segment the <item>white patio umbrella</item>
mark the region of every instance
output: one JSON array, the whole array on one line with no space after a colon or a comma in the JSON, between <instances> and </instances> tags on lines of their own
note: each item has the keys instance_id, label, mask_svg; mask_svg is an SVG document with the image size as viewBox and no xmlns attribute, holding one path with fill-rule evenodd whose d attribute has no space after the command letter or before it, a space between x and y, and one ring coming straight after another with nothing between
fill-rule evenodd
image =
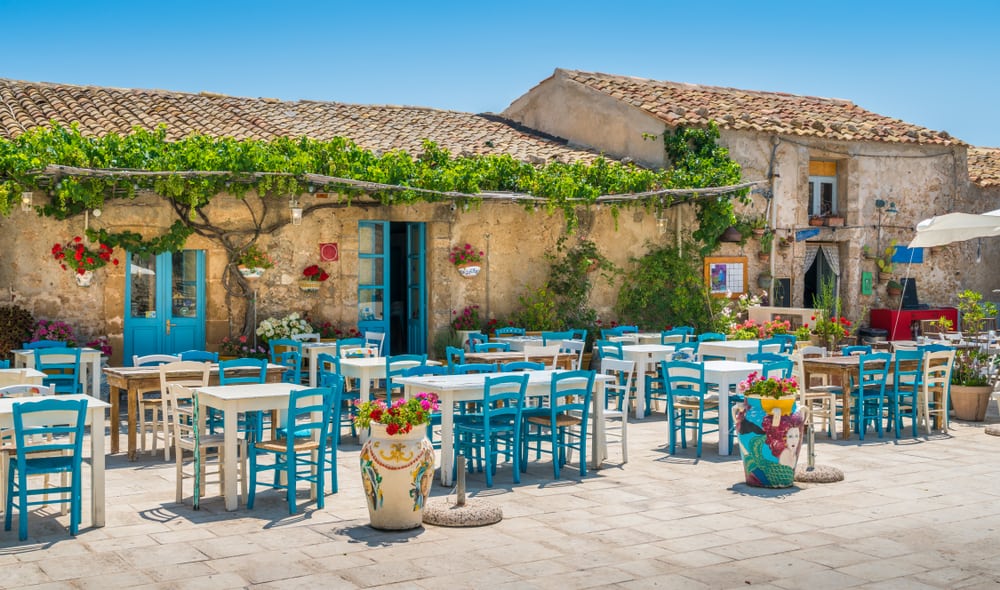
<instances>
[{"instance_id":1,"label":"white patio umbrella","mask_svg":"<svg viewBox=\"0 0 1000 590\"><path fill-rule=\"evenodd\" d=\"M909 243L908 248L939 246L959 241L963 241L976 238L1000 236L1000 209L981 214L953 213L937 216L919 222L916 228L916 237Z\"/></svg>"}]
</instances>

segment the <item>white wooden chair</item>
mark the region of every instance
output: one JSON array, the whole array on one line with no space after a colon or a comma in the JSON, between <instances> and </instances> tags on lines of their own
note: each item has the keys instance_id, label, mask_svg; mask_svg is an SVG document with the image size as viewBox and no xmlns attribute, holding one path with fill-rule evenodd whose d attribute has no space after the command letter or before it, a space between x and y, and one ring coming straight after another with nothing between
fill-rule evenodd
<instances>
[{"instance_id":1,"label":"white wooden chair","mask_svg":"<svg viewBox=\"0 0 1000 590\"><path fill-rule=\"evenodd\" d=\"M220 495L224 494L224 435L207 435L205 416L206 412L201 411L197 425L193 418L193 389L177 383L170 383L167 387L168 404L172 407L171 414L173 430L173 441L175 453L176 479L176 503L183 503L183 479L192 479L198 474L201 483L198 496L194 501L196 506L200 497L204 495L207 470L205 466L209 456L217 456L220 490ZM191 462L191 472L184 471L184 457L185 451L193 454L197 444L200 451L200 463Z\"/></svg>"},{"instance_id":2,"label":"white wooden chair","mask_svg":"<svg viewBox=\"0 0 1000 590\"><path fill-rule=\"evenodd\" d=\"M562 344L552 344L554 345L540 346L525 345L524 350L525 360L536 360L542 357L551 357L551 362L545 364L547 369L556 369L558 364L559 355Z\"/></svg>"},{"instance_id":3,"label":"white wooden chair","mask_svg":"<svg viewBox=\"0 0 1000 590\"><path fill-rule=\"evenodd\" d=\"M385 332L366 331L364 335L365 341L365 346L369 348L375 348L377 352L376 356L384 356L383 348L385 336Z\"/></svg>"},{"instance_id":4,"label":"white wooden chair","mask_svg":"<svg viewBox=\"0 0 1000 590\"><path fill-rule=\"evenodd\" d=\"M167 392L168 384L175 383L190 387L202 387L208 385L211 364L206 362L188 361L175 361L159 365L160 385L160 406L157 410L162 417L162 421L158 423L154 422L152 453L156 452L157 439L162 437L164 446L164 459L169 462L172 444L171 439L172 428L170 415L173 409L169 403ZM157 425L163 426L155 430ZM191 377L192 373L198 376Z\"/></svg>"},{"instance_id":5,"label":"white wooden chair","mask_svg":"<svg viewBox=\"0 0 1000 590\"><path fill-rule=\"evenodd\" d=\"M152 434L151 453L156 454L158 433L163 433L169 427L167 417L162 413L163 405L163 395L160 389L138 392L138 423L137 428L141 452L146 452L146 433L148 432ZM181 360L179 356L159 354L133 355L133 366L137 367L144 366L154 366L166 363L177 362ZM148 411L150 415L150 420L145 419Z\"/></svg>"},{"instance_id":6,"label":"white wooden chair","mask_svg":"<svg viewBox=\"0 0 1000 590\"><path fill-rule=\"evenodd\" d=\"M811 424L815 424L815 418L820 418L821 425L825 423L828 430L828 435L835 440L837 436L836 420L837 406L837 395L841 392L839 387L828 384L826 375L814 375L810 378L821 382L817 385L805 382L804 373L803 358L826 357L828 352L824 347L807 346L794 352L792 358L795 363L793 371L796 379L800 385L799 394L799 403L808 408Z\"/></svg>"},{"instance_id":7,"label":"white wooden chair","mask_svg":"<svg viewBox=\"0 0 1000 590\"><path fill-rule=\"evenodd\" d=\"M934 352L926 352L924 356L923 369L917 403L917 415L918 423L924 423L927 435L932 431L932 416L939 416L942 432L946 432L948 428L948 419L949 405L948 394L952 368L955 354L954 349Z\"/></svg>"},{"instance_id":8,"label":"white wooden chair","mask_svg":"<svg viewBox=\"0 0 1000 590\"><path fill-rule=\"evenodd\" d=\"M622 463L628 463L627 451L628 441L627 433L628 429L628 413L630 406L630 397L633 393L632 386L635 367L635 363L630 360L606 359L602 364L601 370L603 374L611 375L614 379L610 382L606 382L604 391L615 393L622 396L622 410L615 409L605 409L604 413L605 419L612 419L620 421L620 437L622 448ZM605 426L605 445L607 445L607 434L610 430Z\"/></svg>"},{"instance_id":9,"label":"white wooden chair","mask_svg":"<svg viewBox=\"0 0 1000 590\"><path fill-rule=\"evenodd\" d=\"M573 363L572 370L580 370L584 368L581 365L585 346L585 342L578 340L562 340L560 344L560 353L568 355L573 358Z\"/></svg>"},{"instance_id":10,"label":"white wooden chair","mask_svg":"<svg viewBox=\"0 0 1000 590\"><path fill-rule=\"evenodd\" d=\"M302 333L300 334L291 335L290 339L300 342L321 342L321 337L319 333Z\"/></svg>"}]
</instances>

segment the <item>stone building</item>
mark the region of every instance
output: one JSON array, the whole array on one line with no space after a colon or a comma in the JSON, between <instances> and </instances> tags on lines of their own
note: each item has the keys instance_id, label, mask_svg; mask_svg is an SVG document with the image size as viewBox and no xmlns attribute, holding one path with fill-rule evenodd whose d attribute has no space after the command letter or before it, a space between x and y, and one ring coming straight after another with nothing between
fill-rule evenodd
<instances>
[{"instance_id":1,"label":"stone building","mask_svg":"<svg viewBox=\"0 0 1000 590\"><path fill-rule=\"evenodd\" d=\"M862 295L862 272L876 273L875 263L864 258L863 247L884 249L893 239L905 246L919 220L951 211L982 212L1000 207L996 173L977 176L977 184L970 186L968 169L987 159L957 138L871 112L845 100L667 82L559 69L519 98L502 113L508 119L568 140L571 145L598 150L612 158L630 158L650 167L665 165L660 135L677 126L703 126L714 120L732 157L742 165L745 180L768 179L774 206L769 210L771 226L790 246L776 248L767 265L757 263L754 244L724 245L720 255L746 256L753 276L766 268L788 288L787 299L792 306L808 306L822 276L836 277L849 314L855 316L866 308L898 304L876 283L870 295ZM925 253L923 264L895 264L894 275L915 277L920 301L935 305L955 305L957 291L968 287L989 293L999 283L987 264L975 265L976 245L960 244ZM809 225L816 215L827 219L821 228ZM982 244L990 260L998 245Z\"/></svg>"},{"instance_id":2,"label":"stone building","mask_svg":"<svg viewBox=\"0 0 1000 590\"><path fill-rule=\"evenodd\" d=\"M984 211L1000 207L996 185L969 185L969 146L952 137L866 111L847 101L709 87L558 70L497 116L412 107L347 104L79 86L0 80L0 137L11 138L37 126L77 123L83 134L97 136L165 125L170 140L196 133L240 139L306 136L324 141L341 135L372 151L404 150L418 155L426 138L455 154L507 154L526 162L593 160L598 154L655 168L665 165L661 134L678 125L697 126L716 120L733 157L743 166L744 179L770 181L753 199L755 211L764 211L768 195L773 195L770 219L780 236L790 238L788 249L777 248L768 265L775 277L787 279L789 304L801 306L823 275L836 275L849 313L856 314L885 295L861 296L861 273L875 268L861 256L862 246L895 239L907 243L917 220L953 210ZM399 350L427 351L436 333L447 327L454 311L477 304L485 317L504 317L518 306L518 296L545 281L545 259L567 227L564 219L514 202L488 201L471 207L457 200L389 207L372 204L333 209L323 208L334 196L313 193L294 196L305 213L300 225L285 225L259 240L277 264L254 283L257 320L295 311L348 327L370 312L381 316ZM125 264L101 268L90 288L79 288L51 257L50 248L90 228L136 231L149 238L164 233L177 216L165 198L144 192L133 200L107 200L103 210L61 221L17 209L0 220L0 285L7 286L5 299L41 317L64 319L86 335L110 335L118 364L130 354L177 347L215 348L222 337L239 329L223 286L227 257L218 244L195 234L185 245L186 253L172 258L130 257ZM593 240L613 263L623 266L655 244L690 232L694 213L685 207L673 208L664 219L638 208L615 219L607 209L582 210L579 236ZM926 255L923 264L911 266L923 301L951 305L958 287L996 288L994 275L973 264L975 246L957 244ZM468 242L487 254L480 276L462 278L447 260L451 248ZM205 209L212 218L234 223L248 214L244 200L224 195ZM372 246L376 243L389 257L382 299L372 297ZM719 256L746 257L751 282L762 269L752 240L745 245L725 244ZM303 268L318 263L332 276L314 293L296 287ZM815 212L844 217L843 226L818 228L818 234L796 241ZM605 318L611 315L617 286L597 284L592 303ZM291 217L290 202L283 201L270 212L284 221ZM875 200L894 203L899 213L878 215ZM50 196L36 192L31 207L44 205ZM416 276L406 274L415 259ZM983 245L993 257L996 245Z\"/></svg>"}]
</instances>

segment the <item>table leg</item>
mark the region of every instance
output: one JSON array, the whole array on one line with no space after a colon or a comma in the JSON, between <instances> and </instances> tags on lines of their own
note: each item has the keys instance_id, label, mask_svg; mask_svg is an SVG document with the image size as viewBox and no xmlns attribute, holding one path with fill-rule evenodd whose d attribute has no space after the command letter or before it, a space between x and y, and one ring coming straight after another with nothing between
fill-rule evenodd
<instances>
[{"instance_id":1,"label":"table leg","mask_svg":"<svg viewBox=\"0 0 1000 590\"><path fill-rule=\"evenodd\" d=\"M729 436L729 423L730 419L729 412L729 403L730 377L727 375L720 378L718 383L719 391L719 434L719 455L730 455Z\"/></svg>"},{"instance_id":2,"label":"table leg","mask_svg":"<svg viewBox=\"0 0 1000 590\"><path fill-rule=\"evenodd\" d=\"M100 389L100 356L97 360L89 363L90 371L91 391L90 395L100 400L101 387Z\"/></svg>"},{"instance_id":3,"label":"table leg","mask_svg":"<svg viewBox=\"0 0 1000 590\"><path fill-rule=\"evenodd\" d=\"M238 412L227 405L223 408L224 418L224 462L223 466L224 478L224 491L225 509L230 512L238 509L238 501L237 436Z\"/></svg>"},{"instance_id":4,"label":"table leg","mask_svg":"<svg viewBox=\"0 0 1000 590\"><path fill-rule=\"evenodd\" d=\"M120 401L121 394L124 390L116 387L112 390L109 402L111 406L110 410L111 436L111 453L116 455L119 451Z\"/></svg>"},{"instance_id":5,"label":"table leg","mask_svg":"<svg viewBox=\"0 0 1000 590\"><path fill-rule=\"evenodd\" d=\"M309 387L316 387L317 379L317 363L316 359L319 355L312 349L308 349L309 367Z\"/></svg>"},{"instance_id":6,"label":"table leg","mask_svg":"<svg viewBox=\"0 0 1000 590\"><path fill-rule=\"evenodd\" d=\"M851 421L850 398L850 382L849 378L850 372L847 368L841 371L841 402L843 410L842 413L842 436L843 440L849 440L851 433Z\"/></svg>"},{"instance_id":7,"label":"table leg","mask_svg":"<svg viewBox=\"0 0 1000 590\"><path fill-rule=\"evenodd\" d=\"M636 392L635 411L635 415L636 419L644 419L645 415L645 376L646 368L645 363L636 362L633 371ZM624 413L627 417L628 405L627 398L623 403L625 404Z\"/></svg>"},{"instance_id":8,"label":"table leg","mask_svg":"<svg viewBox=\"0 0 1000 590\"><path fill-rule=\"evenodd\" d=\"M360 398L361 402L370 401L370 378L369 380L363 371L360 385Z\"/></svg>"},{"instance_id":9,"label":"table leg","mask_svg":"<svg viewBox=\"0 0 1000 590\"><path fill-rule=\"evenodd\" d=\"M454 426L454 410L455 400L451 394L443 395L439 393L439 400L441 415L441 481L443 485L448 486L452 484L451 480L454 461L454 436L453 432ZM406 395L413 395L412 391Z\"/></svg>"},{"instance_id":10,"label":"table leg","mask_svg":"<svg viewBox=\"0 0 1000 590\"><path fill-rule=\"evenodd\" d=\"M127 435L128 455L129 461L135 461L137 453L137 437L136 433L137 427L137 421L138 391L129 387L127 394Z\"/></svg>"},{"instance_id":11,"label":"table leg","mask_svg":"<svg viewBox=\"0 0 1000 590\"><path fill-rule=\"evenodd\" d=\"M600 469L602 464L607 457L607 445L605 429L606 425L604 415L604 411L606 403L606 394L605 383L597 380L593 394L594 406L592 432L592 456L591 466L594 471ZM622 420L628 420L627 404L622 413Z\"/></svg>"},{"instance_id":12,"label":"table leg","mask_svg":"<svg viewBox=\"0 0 1000 590\"><path fill-rule=\"evenodd\" d=\"M92 527L105 527L105 512L106 508L105 491L105 452L104 437L105 423L104 408L93 408L91 412L91 495L92 499L91 514Z\"/></svg>"}]
</instances>

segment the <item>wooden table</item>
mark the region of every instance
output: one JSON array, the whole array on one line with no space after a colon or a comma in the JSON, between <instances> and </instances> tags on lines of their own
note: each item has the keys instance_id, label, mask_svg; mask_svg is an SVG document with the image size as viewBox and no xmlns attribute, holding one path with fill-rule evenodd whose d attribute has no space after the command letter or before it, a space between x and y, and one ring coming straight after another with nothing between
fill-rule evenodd
<instances>
[{"instance_id":1,"label":"wooden table","mask_svg":"<svg viewBox=\"0 0 1000 590\"><path fill-rule=\"evenodd\" d=\"M238 507L238 455L237 450L238 436L238 414L242 412L287 410L291 391L308 389L303 385L276 382L276 383L228 385L198 388L194 390L202 408L214 408L223 412L224 436L224 498L226 511L235 511ZM319 454L326 452L325 447L320 447ZM315 497L315 483L311 492Z\"/></svg>"},{"instance_id":2,"label":"wooden table","mask_svg":"<svg viewBox=\"0 0 1000 590\"><path fill-rule=\"evenodd\" d=\"M470 374L396 378L395 382L404 385L404 397L409 398L414 396L419 392L428 392L437 394L439 398L442 418L441 423L441 481L443 485L451 485L452 473L454 461L453 433L454 421L454 407L456 402L482 400L484 395L485 379L497 375L493 374ZM595 378L592 406L592 468L598 469L606 456L604 431L605 382L613 380L613 376L597 374ZM526 393L526 397L547 397L550 393L552 376L562 371L528 371L529 380Z\"/></svg>"},{"instance_id":3,"label":"wooden table","mask_svg":"<svg viewBox=\"0 0 1000 590\"><path fill-rule=\"evenodd\" d=\"M101 351L91 348L82 347L80 351L80 366L79 377L83 388L83 392L98 399L101 391L100 379L101 365ZM35 368L35 357L34 350L12 350L15 368Z\"/></svg>"},{"instance_id":4,"label":"wooden table","mask_svg":"<svg viewBox=\"0 0 1000 590\"><path fill-rule=\"evenodd\" d=\"M97 527L105 526L105 441L104 435L105 427L105 411L109 404L99 399L82 394L64 394L57 397L61 399L75 400L87 399L86 423L91 427L90 439L91 475L91 518L92 526ZM8 428L13 429L13 403L31 403L45 398L0 398L0 428Z\"/></svg>"},{"instance_id":5,"label":"wooden table","mask_svg":"<svg viewBox=\"0 0 1000 590\"><path fill-rule=\"evenodd\" d=\"M726 455L730 453L728 432L730 416L729 405L729 395L731 387L746 379L752 372L760 372L763 368L761 364L727 360L704 362L704 377L706 382L717 384L719 389L719 455Z\"/></svg>"},{"instance_id":6,"label":"wooden table","mask_svg":"<svg viewBox=\"0 0 1000 590\"><path fill-rule=\"evenodd\" d=\"M859 360L857 356L830 356L826 357L812 357L802 359L803 365L803 379L805 384L809 384L813 373L839 376L841 388L842 424L842 436L845 440L849 439L851 431L850 401L849 399L851 378L857 376L859 371Z\"/></svg>"},{"instance_id":7,"label":"wooden table","mask_svg":"<svg viewBox=\"0 0 1000 590\"><path fill-rule=\"evenodd\" d=\"M657 364L661 361L668 360L672 357L675 345L647 344L622 345L623 358L634 362L635 366L634 375L634 380L636 392L635 415L637 419L645 418L645 373L650 372L655 372ZM627 413L627 401L625 410Z\"/></svg>"},{"instance_id":8,"label":"wooden table","mask_svg":"<svg viewBox=\"0 0 1000 590\"><path fill-rule=\"evenodd\" d=\"M726 341L707 341L699 343L698 348L698 354L700 359L706 356L716 356L723 357L728 360L746 362L748 354L753 354L758 352L759 345L757 340L730 340Z\"/></svg>"},{"instance_id":9,"label":"wooden table","mask_svg":"<svg viewBox=\"0 0 1000 590\"><path fill-rule=\"evenodd\" d=\"M527 355L523 352L517 351L494 351L490 352L469 352L465 353L465 359L467 363L484 363L501 365L511 362L527 360L533 362L540 362L548 366L552 359L552 354L540 355ZM559 368L572 371L575 358L575 354L560 353L556 364Z\"/></svg>"},{"instance_id":10,"label":"wooden table","mask_svg":"<svg viewBox=\"0 0 1000 590\"><path fill-rule=\"evenodd\" d=\"M120 396L123 392L127 394L127 440L129 461L134 461L136 457L138 397L141 392L160 390L160 373L158 366L147 366L143 367L108 367L103 370L110 389L111 427L111 454L119 453L119 436ZM266 382L280 382L286 367L268 363ZM209 383L218 384L218 364L212 364ZM178 372L170 374L181 378L188 377L195 379L200 378L200 373ZM247 369L235 369L236 374L245 373Z\"/></svg>"}]
</instances>

